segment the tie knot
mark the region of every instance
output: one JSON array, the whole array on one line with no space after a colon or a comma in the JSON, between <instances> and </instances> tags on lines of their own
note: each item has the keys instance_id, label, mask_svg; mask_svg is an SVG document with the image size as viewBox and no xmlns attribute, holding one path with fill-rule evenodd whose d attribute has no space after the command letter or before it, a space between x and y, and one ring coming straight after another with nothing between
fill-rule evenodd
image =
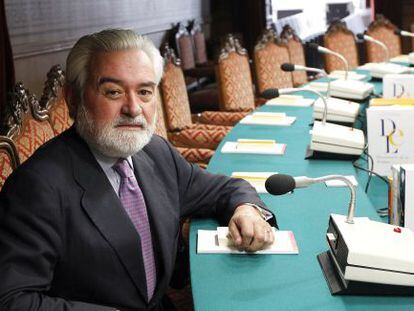
<instances>
[{"instance_id":1,"label":"tie knot","mask_svg":"<svg viewBox=\"0 0 414 311\"><path fill-rule=\"evenodd\" d=\"M123 178L128 178L134 176L133 170L131 168L127 160L125 159L120 159L113 167L114 170Z\"/></svg>"}]
</instances>

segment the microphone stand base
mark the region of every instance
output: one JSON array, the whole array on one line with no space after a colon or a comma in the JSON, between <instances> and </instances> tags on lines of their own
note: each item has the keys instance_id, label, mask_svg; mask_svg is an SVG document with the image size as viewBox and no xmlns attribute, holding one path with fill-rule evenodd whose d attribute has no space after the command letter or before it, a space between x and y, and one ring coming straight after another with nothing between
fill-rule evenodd
<instances>
[{"instance_id":1,"label":"microphone stand base","mask_svg":"<svg viewBox=\"0 0 414 311\"><path fill-rule=\"evenodd\" d=\"M376 295L393 296L414 296L414 287L374 283L369 282L349 281L344 282L340 276L335 265L330 250L317 255L317 258L320 265L326 281L332 295Z\"/></svg>"},{"instance_id":2,"label":"microphone stand base","mask_svg":"<svg viewBox=\"0 0 414 311\"><path fill-rule=\"evenodd\" d=\"M361 155L344 154L325 152L312 150L308 144L307 146L305 155L305 159L310 159L331 160L354 160L358 159Z\"/></svg>"}]
</instances>

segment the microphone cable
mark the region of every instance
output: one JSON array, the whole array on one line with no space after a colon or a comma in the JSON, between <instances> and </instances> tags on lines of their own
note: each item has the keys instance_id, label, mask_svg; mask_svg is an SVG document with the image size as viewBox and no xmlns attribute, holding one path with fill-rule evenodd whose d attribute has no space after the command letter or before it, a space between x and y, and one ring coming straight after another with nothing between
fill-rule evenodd
<instances>
[{"instance_id":1,"label":"microphone cable","mask_svg":"<svg viewBox=\"0 0 414 311\"><path fill-rule=\"evenodd\" d=\"M372 156L367 152L368 144L367 143L365 147L364 148L363 154L367 156L367 158L364 158L361 154L361 157L355 160L352 164L354 168L364 171L368 173L368 179L365 188L365 193L367 193L372 179L373 174L374 175L376 176L386 183L387 187L388 192L389 191L390 185L389 181L385 178L374 171L374 162ZM388 205L387 207L378 209L376 210L379 216L382 217L388 217ZM362 159L368 162L369 160L368 166L372 169L367 169L357 164L357 162L361 159Z\"/></svg>"}]
</instances>

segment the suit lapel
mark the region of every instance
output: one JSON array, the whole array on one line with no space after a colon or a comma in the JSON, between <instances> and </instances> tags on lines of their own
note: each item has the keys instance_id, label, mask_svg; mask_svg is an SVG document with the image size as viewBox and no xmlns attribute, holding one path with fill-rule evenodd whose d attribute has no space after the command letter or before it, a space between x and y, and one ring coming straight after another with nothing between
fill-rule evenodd
<instances>
[{"instance_id":1,"label":"suit lapel","mask_svg":"<svg viewBox=\"0 0 414 311\"><path fill-rule=\"evenodd\" d=\"M86 144L75 133L74 148L75 149L73 165L75 178L83 188L84 192L81 203L85 211L103 236L114 249L145 302L147 295L145 275L139 236L128 216L124 210L120 201L113 189L105 174L93 156Z\"/></svg>"}]
</instances>

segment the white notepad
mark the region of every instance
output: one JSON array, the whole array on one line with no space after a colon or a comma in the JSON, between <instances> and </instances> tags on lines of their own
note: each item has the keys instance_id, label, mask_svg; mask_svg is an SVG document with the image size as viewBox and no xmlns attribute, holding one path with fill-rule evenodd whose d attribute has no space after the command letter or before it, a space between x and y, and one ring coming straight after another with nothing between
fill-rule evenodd
<instances>
[{"instance_id":1,"label":"white notepad","mask_svg":"<svg viewBox=\"0 0 414 311\"><path fill-rule=\"evenodd\" d=\"M347 79L354 80L363 80L367 78L367 76L366 75L357 73L352 71L348 71L348 74ZM333 70L328 76L329 78L338 79L344 79L345 77L345 73L347 72L340 70Z\"/></svg>"},{"instance_id":2,"label":"white notepad","mask_svg":"<svg viewBox=\"0 0 414 311\"><path fill-rule=\"evenodd\" d=\"M199 230L197 234L197 254L252 254L247 252L238 250L231 246L231 241L226 238L228 231L228 227L218 227L218 230ZM299 252L294 235L292 231L279 231L272 228L275 236L274 243L266 249L253 253L255 254L298 254ZM220 239L222 242L227 239L227 243L219 243L219 235L218 231L220 232Z\"/></svg>"},{"instance_id":3,"label":"white notepad","mask_svg":"<svg viewBox=\"0 0 414 311\"><path fill-rule=\"evenodd\" d=\"M314 101L314 99L309 99L299 95L282 95L278 97L267 101L265 105L272 106L284 106L303 107L307 107L312 105Z\"/></svg>"},{"instance_id":4,"label":"white notepad","mask_svg":"<svg viewBox=\"0 0 414 311\"><path fill-rule=\"evenodd\" d=\"M236 178L240 178L245 180L251 184L256 190L259 193L268 193L265 187L265 183L267 178L272 175L277 174L277 172L233 172L230 177Z\"/></svg>"},{"instance_id":5,"label":"white notepad","mask_svg":"<svg viewBox=\"0 0 414 311\"><path fill-rule=\"evenodd\" d=\"M286 116L286 114L285 113L263 112L255 112L252 114L248 115L239 122L240 124L259 125L282 126L290 126L296 119L296 117L292 117Z\"/></svg>"},{"instance_id":6,"label":"white notepad","mask_svg":"<svg viewBox=\"0 0 414 311\"><path fill-rule=\"evenodd\" d=\"M330 181L326 181L325 184L328 187L347 187L346 183L340 180L328 180ZM350 175L344 177L348 178L355 187L358 186L358 183L355 177L356 176Z\"/></svg>"},{"instance_id":7,"label":"white notepad","mask_svg":"<svg viewBox=\"0 0 414 311\"><path fill-rule=\"evenodd\" d=\"M284 154L286 148L286 144L277 144L279 143L259 145L255 144L241 144L238 142L226 142L223 146L221 150L222 153L228 153L251 154L261 154L276 155L280 155Z\"/></svg>"}]
</instances>

